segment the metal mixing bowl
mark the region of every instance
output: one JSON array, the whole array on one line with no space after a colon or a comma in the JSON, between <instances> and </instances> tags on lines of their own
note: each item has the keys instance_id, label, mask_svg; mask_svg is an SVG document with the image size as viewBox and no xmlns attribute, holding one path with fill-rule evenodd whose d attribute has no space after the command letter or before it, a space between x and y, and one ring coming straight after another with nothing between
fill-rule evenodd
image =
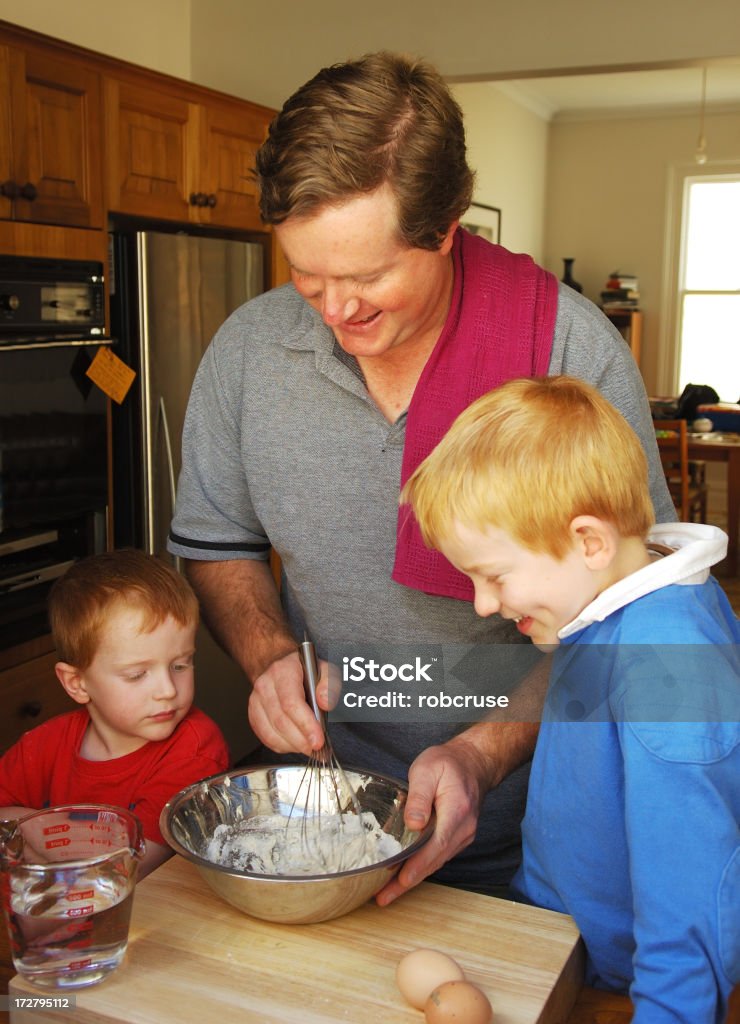
<instances>
[{"instance_id":1,"label":"metal mixing bowl","mask_svg":"<svg viewBox=\"0 0 740 1024\"><path fill-rule=\"evenodd\" d=\"M180 855L195 865L213 890L234 907L254 917L281 923L314 923L344 915L369 900L392 878L405 860L428 840L435 828L432 820L421 833L407 829L402 818L408 790L405 784L394 778L361 770L346 769L346 775L355 791L362 811L372 811L383 829L395 837L403 847L399 853L371 866L322 875L269 875L231 869L210 861L206 856L207 846L218 824L230 825L255 815L276 814L284 818L314 811L303 802L309 800L307 787L302 784L305 765L261 766L221 774L191 785L173 797L164 807L160 819L160 829L168 844Z\"/></svg>"}]
</instances>

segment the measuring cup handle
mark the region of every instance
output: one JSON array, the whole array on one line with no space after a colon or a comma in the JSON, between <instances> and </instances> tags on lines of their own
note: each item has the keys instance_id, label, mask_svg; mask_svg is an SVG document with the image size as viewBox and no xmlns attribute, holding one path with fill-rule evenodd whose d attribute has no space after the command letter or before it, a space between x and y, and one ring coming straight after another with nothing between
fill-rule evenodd
<instances>
[{"instance_id":1,"label":"measuring cup handle","mask_svg":"<svg viewBox=\"0 0 740 1024\"><path fill-rule=\"evenodd\" d=\"M16 862L21 859L23 844L23 837L21 832L18 828L18 823L19 819L0 819L0 864L5 865Z\"/></svg>"}]
</instances>

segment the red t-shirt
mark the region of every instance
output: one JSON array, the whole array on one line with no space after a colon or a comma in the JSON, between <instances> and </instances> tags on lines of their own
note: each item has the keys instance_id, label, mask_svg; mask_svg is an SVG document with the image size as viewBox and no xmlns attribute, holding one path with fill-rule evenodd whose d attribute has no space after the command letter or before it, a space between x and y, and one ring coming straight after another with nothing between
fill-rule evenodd
<instances>
[{"instance_id":1,"label":"red t-shirt","mask_svg":"<svg viewBox=\"0 0 740 1024\"><path fill-rule=\"evenodd\" d=\"M164 804L181 789L204 778L228 770L230 760L227 745L217 725L199 709L193 707L167 740L149 742L131 754L105 761L91 761L80 757L79 750L90 719L87 711L82 709L58 716L27 732L0 760L0 806L18 805L36 809L71 803L102 803L128 808L140 819L146 839L166 846L159 828L159 817Z\"/></svg>"}]
</instances>

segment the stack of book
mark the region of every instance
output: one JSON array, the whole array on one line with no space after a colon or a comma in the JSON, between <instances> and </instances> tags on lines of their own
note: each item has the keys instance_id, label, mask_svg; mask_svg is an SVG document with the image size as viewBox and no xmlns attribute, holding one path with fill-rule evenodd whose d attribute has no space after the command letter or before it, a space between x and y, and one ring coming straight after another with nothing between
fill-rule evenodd
<instances>
[{"instance_id":1,"label":"stack of book","mask_svg":"<svg viewBox=\"0 0 740 1024\"><path fill-rule=\"evenodd\" d=\"M638 280L636 276L616 271L609 275L604 289L601 293L601 307L605 312L630 311L638 309L640 297Z\"/></svg>"}]
</instances>

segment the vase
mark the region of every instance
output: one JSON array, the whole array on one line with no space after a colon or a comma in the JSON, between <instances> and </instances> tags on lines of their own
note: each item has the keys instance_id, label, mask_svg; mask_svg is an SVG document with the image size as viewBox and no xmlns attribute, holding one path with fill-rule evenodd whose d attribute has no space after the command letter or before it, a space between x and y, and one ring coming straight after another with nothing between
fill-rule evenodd
<instances>
[{"instance_id":1,"label":"vase","mask_svg":"<svg viewBox=\"0 0 740 1024\"><path fill-rule=\"evenodd\" d=\"M563 258L564 268L564 274L561 281L576 291L580 293L583 291L582 285L572 277L572 271L574 258Z\"/></svg>"}]
</instances>

